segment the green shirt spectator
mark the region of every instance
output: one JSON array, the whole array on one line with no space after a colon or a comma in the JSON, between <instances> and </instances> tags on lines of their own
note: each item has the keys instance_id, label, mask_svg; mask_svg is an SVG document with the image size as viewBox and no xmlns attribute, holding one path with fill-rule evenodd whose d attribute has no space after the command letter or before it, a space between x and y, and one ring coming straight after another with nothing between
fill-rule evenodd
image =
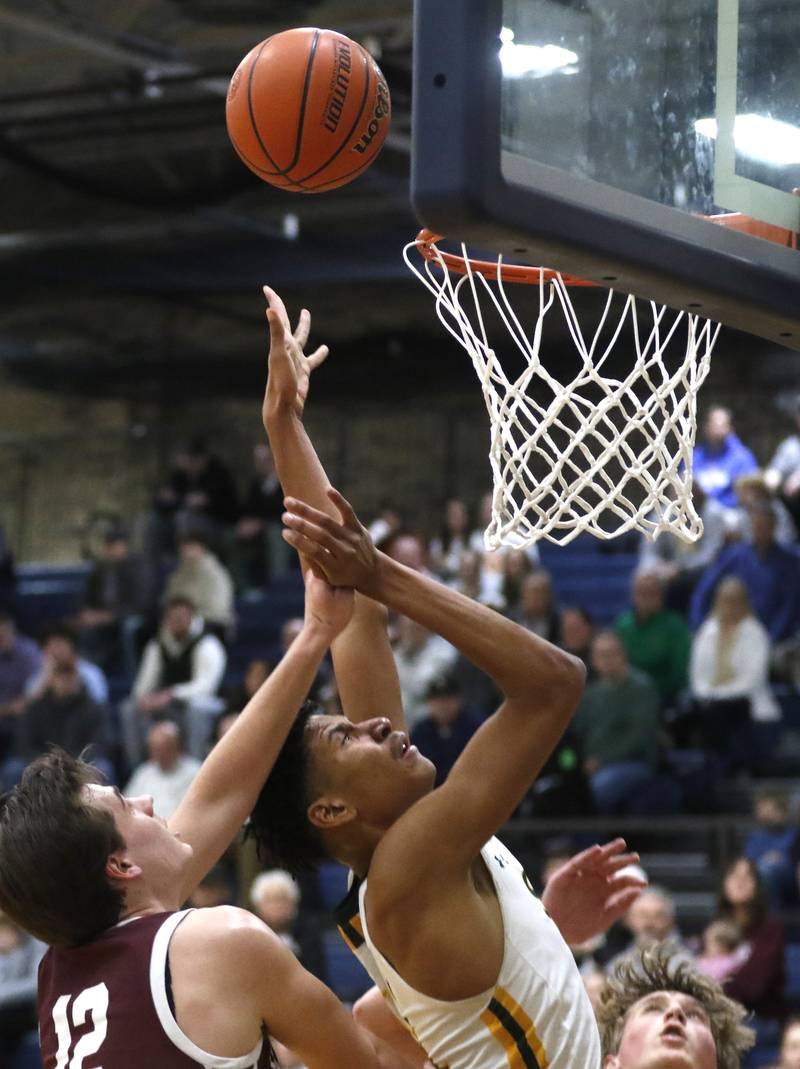
<instances>
[{"instance_id":1,"label":"green shirt spectator","mask_svg":"<svg viewBox=\"0 0 800 1069\"><path fill-rule=\"evenodd\" d=\"M691 644L691 635L687 624L681 616L664 608L664 588L661 578L653 572L640 572L634 579L632 593L632 608L618 618L615 628L623 643L630 663L633 667L647 674L655 684L662 703L667 706L687 684Z\"/></svg>"},{"instance_id":2,"label":"green shirt spectator","mask_svg":"<svg viewBox=\"0 0 800 1069\"><path fill-rule=\"evenodd\" d=\"M619 679L602 678L588 685L572 723L572 729L581 742L590 774L602 767L623 762L639 761L655 767L658 757L658 741L660 720L658 695L652 682L642 673L629 667L626 675Z\"/></svg>"}]
</instances>

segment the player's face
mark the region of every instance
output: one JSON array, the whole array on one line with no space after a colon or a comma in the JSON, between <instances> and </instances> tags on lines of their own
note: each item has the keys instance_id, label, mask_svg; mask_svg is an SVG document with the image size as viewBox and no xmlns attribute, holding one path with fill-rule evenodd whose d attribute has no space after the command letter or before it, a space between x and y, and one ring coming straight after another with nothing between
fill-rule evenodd
<instances>
[{"instance_id":1,"label":"player's face","mask_svg":"<svg viewBox=\"0 0 800 1069\"><path fill-rule=\"evenodd\" d=\"M141 868L146 882L154 888L160 888L164 881L169 881L183 869L192 852L192 848L169 829L166 821L154 813L152 798L148 796L124 798L116 788L91 783L84 789L89 803L102 806L111 812L118 830L125 844L124 853L129 860Z\"/></svg>"},{"instance_id":2,"label":"player's face","mask_svg":"<svg viewBox=\"0 0 800 1069\"><path fill-rule=\"evenodd\" d=\"M355 809L358 819L374 825L388 827L417 800L432 789L435 773L434 765L411 744L406 733L393 730L387 717L378 717L356 724L341 716L318 715L310 717L306 728L310 745L312 781L319 786L325 795L339 797Z\"/></svg>"},{"instance_id":3,"label":"player's face","mask_svg":"<svg viewBox=\"0 0 800 1069\"><path fill-rule=\"evenodd\" d=\"M706 1012L700 1003L689 995L676 992L663 991L644 996L628 1010L618 1054L606 1056L602 1069L717 1069L718 1064L715 1044Z\"/></svg>"}]
</instances>

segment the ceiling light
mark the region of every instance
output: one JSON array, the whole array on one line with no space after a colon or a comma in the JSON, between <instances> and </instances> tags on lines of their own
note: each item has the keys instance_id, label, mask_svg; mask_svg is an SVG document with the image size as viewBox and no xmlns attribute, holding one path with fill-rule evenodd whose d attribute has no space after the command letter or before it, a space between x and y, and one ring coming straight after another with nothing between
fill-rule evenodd
<instances>
[{"instance_id":1,"label":"ceiling light","mask_svg":"<svg viewBox=\"0 0 800 1069\"><path fill-rule=\"evenodd\" d=\"M777 166L785 166L800 164L800 128L788 123L757 114L743 114L736 116L734 124L734 143L737 152L752 159ZM703 118L694 122L695 130L699 135L715 140L719 132L716 118Z\"/></svg>"},{"instance_id":2,"label":"ceiling light","mask_svg":"<svg viewBox=\"0 0 800 1069\"><path fill-rule=\"evenodd\" d=\"M516 44L514 30L504 27L499 35L502 43L499 53L504 77L510 80L527 76L542 77L553 73L572 74L576 72L575 64L578 60L578 54L554 44L536 45L524 45Z\"/></svg>"}]
</instances>

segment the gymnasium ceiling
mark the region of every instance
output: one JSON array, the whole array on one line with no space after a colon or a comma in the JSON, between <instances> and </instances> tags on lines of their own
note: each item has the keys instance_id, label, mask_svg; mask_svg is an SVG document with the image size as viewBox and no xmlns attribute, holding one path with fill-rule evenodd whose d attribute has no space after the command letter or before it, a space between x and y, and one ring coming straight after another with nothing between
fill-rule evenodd
<instances>
[{"instance_id":1,"label":"gymnasium ceiling","mask_svg":"<svg viewBox=\"0 0 800 1069\"><path fill-rule=\"evenodd\" d=\"M143 396L160 392L165 380L189 381L197 393L250 388L254 373L260 378L263 328L259 283L266 280L287 294L294 306L307 302L327 340L347 342L348 354L365 350L390 362L418 341L421 317L430 333L436 329L430 302L406 276L399 249L417 228L408 203L412 0L382 0L368 4L346 0L133 0L117 5L101 0L0 0L0 268L4 298L0 307L0 358L7 374L27 382L81 392ZM224 104L228 81L240 58L260 39L294 25L331 26L364 43L379 61L393 92L394 117L386 145L376 164L354 184L332 193L307 197L275 191L250 174L234 154L225 131ZM331 378L349 385L353 376L344 370Z\"/></svg>"},{"instance_id":2,"label":"gymnasium ceiling","mask_svg":"<svg viewBox=\"0 0 800 1069\"><path fill-rule=\"evenodd\" d=\"M429 297L408 275L399 252L417 227L408 203L412 0L125 0L0 0L0 368L6 377L51 390L148 400L184 394L252 393L263 378L264 332L259 284L266 280L285 294L293 307L311 307L320 336L338 346L339 358L326 374L327 389L373 396L415 393L473 381L468 362L437 324ZM393 93L393 122L385 148L373 168L347 188L317 196L287 194L264 185L242 166L227 140L223 107L228 80L240 59L257 41L296 24L334 27L365 44L380 63Z\"/></svg>"}]
</instances>

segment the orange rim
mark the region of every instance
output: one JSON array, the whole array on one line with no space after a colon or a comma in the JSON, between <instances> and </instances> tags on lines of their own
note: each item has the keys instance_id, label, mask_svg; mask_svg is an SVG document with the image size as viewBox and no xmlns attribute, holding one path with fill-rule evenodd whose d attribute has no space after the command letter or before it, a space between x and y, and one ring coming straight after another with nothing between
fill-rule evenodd
<instances>
[{"instance_id":1,"label":"orange rim","mask_svg":"<svg viewBox=\"0 0 800 1069\"><path fill-rule=\"evenodd\" d=\"M796 250L798 246L798 237L797 232L758 220L741 213L733 212L708 216L703 216L706 220L729 229L745 233Z\"/></svg>"},{"instance_id":2,"label":"orange rim","mask_svg":"<svg viewBox=\"0 0 800 1069\"><path fill-rule=\"evenodd\" d=\"M471 271L494 281L498 276L498 261L482 260L442 251L436 244L444 238L427 229L422 229L416 236L415 243L418 251L425 259L431 262L442 261L449 270L465 276L468 272L468 264ZM548 282L560 277L564 285L572 287L598 287L596 283L573 276L560 273L552 269L523 265L500 264L499 276L503 282L538 285L541 281Z\"/></svg>"}]
</instances>

